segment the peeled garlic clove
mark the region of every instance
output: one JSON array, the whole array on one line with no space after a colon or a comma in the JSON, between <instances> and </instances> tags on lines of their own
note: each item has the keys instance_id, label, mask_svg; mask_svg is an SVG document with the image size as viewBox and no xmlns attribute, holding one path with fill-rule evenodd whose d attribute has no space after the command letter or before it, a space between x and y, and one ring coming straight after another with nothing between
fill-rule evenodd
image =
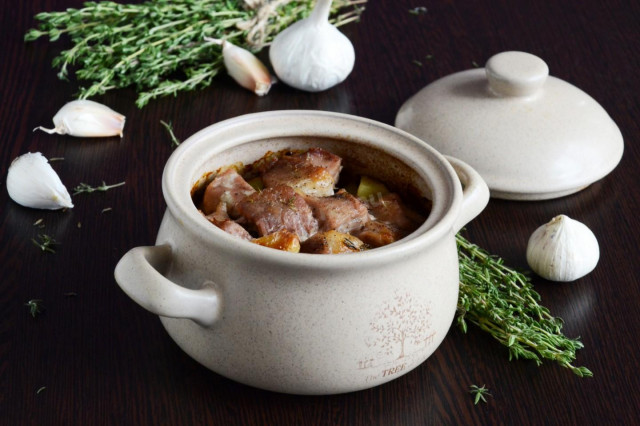
<instances>
[{"instance_id":1,"label":"peeled garlic clove","mask_svg":"<svg viewBox=\"0 0 640 426\"><path fill-rule=\"evenodd\" d=\"M549 222L535 230L529 239L526 253L527 261L532 270L545 279L564 282L573 281L586 275L594 269L599 259L599 247L597 239L591 230L585 225L564 215L560 215L555 217Z\"/></svg>"},{"instance_id":2,"label":"peeled garlic clove","mask_svg":"<svg viewBox=\"0 0 640 426\"><path fill-rule=\"evenodd\" d=\"M351 72L355 62L355 52L351 41L328 21L331 4L331 0L319 0L308 18L298 21L278 34L273 41L269 51L270 61L279 80L295 88L311 92L316 92L328 89L344 81Z\"/></svg>"},{"instance_id":3,"label":"peeled garlic clove","mask_svg":"<svg viewBox=\"0 0 640 426\"><path fill-rule=\"evenodd\" d=\"M118 135L122 138L125 121L125 117L106 106L96 102L88 100L74 100L66 104L53 116L54 129L48 129L40 126L33 130L41 130L51 134L55 133L63 135L67 134L72 136L85 137L105 137Z\"/></svg>"},{"instance_id":4,"label":"peeled garlic clove","mask_svg":"<svg viewBox=\"0 0 640 426\"><path fill-rule=\"evenodd\" d=\"M205 38L206 41L222 45L223 60L228 74L241 86L251 91L260 96L266 95L270 89L272 84L272 79L270 74L265 65L253 54L249 51L233 44L225 40L221 40L209 38Z\"/></svg>"},{"instance_id":5,"label":"peeled garlic clove","mask_svg":"<svg viewBox=\"0 0 640 426\"><path fill-rule=\"evenodd\" d=\"M70 195L57 174L44 156L40 152L24 154L16 158L9 167L6 182L7 189L10 197L19 204L31 208L55 210L63 208L72 208L73 206Z\"/></svg>"}]
</instances>

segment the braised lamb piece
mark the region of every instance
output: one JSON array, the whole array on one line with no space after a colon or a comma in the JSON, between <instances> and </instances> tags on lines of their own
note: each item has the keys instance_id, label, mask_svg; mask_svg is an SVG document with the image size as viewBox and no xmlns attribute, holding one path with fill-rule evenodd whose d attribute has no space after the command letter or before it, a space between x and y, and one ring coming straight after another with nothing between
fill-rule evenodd
<instances>
[{"instance_id":1,"label":"braised lamb piece","mask_svg":"<svg viewBox=\"0 0 640 426\"><path fill-rule=\"evenodd\" d=\"M319 225L319 231L324 232L324 231L335 230L341 233L347 233L361 228L364 224L370 220L367 206L360 200L343 189L331 196L321 197L308 196L304 199L309 205L318 221Z\"/></svg>"},{"instance_id":2,"label":"braised lamb piece","mask_svg":"<svg viewBox=\"0 0 640 426\"><path fill-rule=\"evenodd\" d=\"M235 218L239 217L239 213L236 207L239 201L243 200L247 196L256 192L254 188L246 182L234 168L230 168L218 174L207 186L202 201L202 211L206 214L210 214L216 211L221 203L226 205L226 210L231 218Z\"/></svg>"},{"instance_id":3,"label":"braised lamb piece","mask_svg":"<svg viewBox=\"0 0 640 426\"><path fill-rule=\"evenodd\" d=\"M296 234L301 242L318 231L318 223L312 213L311 209L302 196L295 191L291 186L280 185L267 188L259 192L255 192L239 202L238 207L240 215L250 229L255 231L260 237L285 229Z\"/></svg>"},{"instance_id":4,"label":"braised lamb piece","mask_svg":"<svg viewBox=\"0 0 640 426\"><path fill-rule=\"evenodd\" d=\"M235 168L227 168L217 174L206 187L199 200L193 200L208 220L213 224L226 232L257 244L285 251L324 254L357 252L390 244L404 237L419 227L426 217L407 205L398 194L388 191L384 184L362 176L357 196L344 189L336 189L343 168L342 159L334 154L320 148L312 148L306 151L282 151L277 153L269 152L262 158L238 172ZM369 189L367 196L361 195L361 188ZM350 187L356 182L348 182L343 186Z\"/></svg>"},{"instance_id":5,"label":"braised lamb piece","mask_svg":"<svg viewBox=\"0 0 640 426\"><path fill-rule=\"evenodd\" d=\"M334 187L337 182L341 168L341 158L327 151L317 148L313 148L305 152L281 156L262 176L265 187L271 187L279 185L286 185L305 195L316 196L328 196L334 194Z\"/></svg>"},{"instance_id":6,"label":"braised lamb piece","mask_svg":"<svg viewBox=\"0 0 640 426\"><path fill-rule=\"evenodd\" d=\"M415 212L404 203L399 195L395 193L388 193L377 197L373 197L365 201L369 211L378 221L389 224L401 231L406 231L409 233L416 229L424 221L424 217Z\"/></svg>"},{"instance_id":7,"label":"braised lamb piece","mask_svg":"<svg viewBox=\"0 0 640 426\"><path fill-rule=\"evenodd\" d=\"M212 213L205 216L211 223L228 233L246 240L251 241L253 238L247 230L238 223L230 219L227 213L227 206L225 203L221 202L216 210Z\"/></svg>"}]
</instances>

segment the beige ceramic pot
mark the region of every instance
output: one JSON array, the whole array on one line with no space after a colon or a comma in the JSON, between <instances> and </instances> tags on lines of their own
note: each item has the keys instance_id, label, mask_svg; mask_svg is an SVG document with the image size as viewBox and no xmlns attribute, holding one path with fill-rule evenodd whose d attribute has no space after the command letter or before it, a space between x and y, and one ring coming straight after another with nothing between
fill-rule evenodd
<instances>
[{"instance_id":1,"label":"beige ceramic pot","mask_svg":"<svg viewBox=\"0 0 640 426\"><path fill-rule=\"evenodd\" d=\"M447 334L455 314L458 294L458 261L454 233L482 211L489 199L488 187L476 172L460 161L445 158L422 141L391 126L354 116L320 111L279 111L247 115L221 122L194 134L173 153L164 170L162 186L167 208L154 246L134 248L124 255L114 271L117 283L134 301L159 316L168 333L186 353L211 370L236 381L264 389L297 394L330 394L359 390L391 381L418 366L433 353ZM229 235L212 225L197 210L190 197L190 189L207 172L238 161L250 164L269 150L322 147L342 156L345 163L398 186L412 185L434 203L427 221L414 233L391 245L363 252L338 255L294 254L260 246Z\"/></svg>"}]
</instances>

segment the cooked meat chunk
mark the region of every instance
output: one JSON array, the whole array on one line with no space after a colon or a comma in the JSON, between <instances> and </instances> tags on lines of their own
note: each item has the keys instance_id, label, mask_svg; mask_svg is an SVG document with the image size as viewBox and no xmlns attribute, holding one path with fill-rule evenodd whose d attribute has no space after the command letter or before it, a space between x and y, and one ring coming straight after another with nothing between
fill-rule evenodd
<instances>
[{"instance_id":1,"label":"cooked meat chunk","mask_svg":"<svg viewBox=\"0 0 640 426\"><path fill-rule=\"evenodd\" d=\"M196 205L209 221L226 232L257 244L284 251L327 254L361 251L390 244L415 231L424 221L431 208L412 187L406 188L410 198L402 199L383 183L372 177L358 175L363 164L356 164L355 170L349 170L349 163L343 173L342 158L321 148L299 149L292 148L275 152L268 151L264 156L250 164L235 163L219 173L203 188L200 183L192 189L192 197ZM415 200L416 204L406 204L402 201ZM350 189L338 189L338 180L342 174L340 187Z\"/></svg>"},{"instance_id":2,"label":"cooked meat chunk","mask_svg":"<svg viewBox=\"0 0 640 426\"><path fill-rule=\"evenodd\" d=\"M283 156L270 167L262 176L265 186L270 187L281 185L287 185L306 195L319 196L326 196L333 195L334 186L338 179L341 168L341 158L320 148L313 148L305 152Z\"/></svg>"},{"instance_id":3,"label":"cooked meat chunk","mask_svg":"<svg viewBox=\"0 0 640 426\"><path fill-rule=\"evenodd\" d=\"M364 249L364 243L359 239L354 236L347 233L342 233L335 231L329 231L325 232L320 232L313 235L303 243L302 243L300 251L304 253L321 254L337 254L342 253L357 252Z\"/></svg>"},{"instance_id":4,"label":"cooked meat chunk","mask_svg":"<svg viewBox=\"0 0 640 426\"><path fill-rule=\"evenodd\" d=\"M342 161L341 157L320 148L312 148L299 156L304 158L305 162L308 162L315 166L325 168L333 178L334 182L338 181L340 172L342 168Z\"/></svg>"},{"instance_id":5,"label":"cooked meat chunk","mask_svg":"<svg viewBox=\"0 0 640 426\"><path fill-rule=\"evenodd\" d=\"M376 220L373 220L368 222L360 229L354 232L357 237L367 245L375 248L390 244L398 240L407 234L388 223L387 223Z\"/></svg>"},{"instance_id":6,"label":"cooked meat chunk","mask_svg":"<svg viewBox=\"0 0 640 426\"><path fill-rule=\"evenodd\" d=\"M228 216L226 210L226 206L224 203L220 203L218 208L215 212L205 216L205 218L218 227L224 231L230 234L241 238L247 240L252 240L252 236L250 235L248 231L239 224L231 220Z\"/></svg>"},{"instance_id":7,"label":"cooked meat chunk","mask_svg":"<svg viewBox=\"0 0 640 426\"><path fill-rule=\"evenodd\" d=\"M296 253L300 252L301 244L297 235L284 229L253 240L251 242L264 246L284 251L287 251Z\"/></svg>"},{"instance_id":8,"label":"cooked meat chunk","mask_svg":"<svg viewBox=\"0 0 640 426\"><path fill-rule=\"evenodd\" d=\"M415 230L424 222L425 218L411 209L403 203L399 195L393 193L389 193L374 199L367 200L367 205L371 214L379 221L387 223L398 229L409 233Z\"/></svg>"},{"instance_id":9,"label":"cooked meat chunk","mask_svg":"<svg viewBox=\"0 0 640 426\"><path fill-rule=\"evenodd\" d=\"M353 230L361 228L370 219L368 209L364 203L343 189L341 189L334 196L322 197L306 196L305 199L313 211L314 217L318 220L320 232L335 230L341 233L348 233Z\"/></svg>"},{"instance_id":10,"label":"cooked meat chunk","mask_svg":"<svg viewBox=\"0 0 640 426\"><path fill-rule=\"evenodd\" d=\"M255 230L261 237L280 230L285 229L296 234L301 241L305 240L311 235L317 232L318 226L317 220L313 216L311 209L300 194L295 192L293 188L285 185L278 185L250 195L243 199L237 206L241 216L249 228Z\"/></svg>"},{"instance_id":11,"label":"cooked meat chunk","mask_svg":"<svg viewBox=\"0 0 640 426\"><path fill-rule=\"evenodd\" d=\"M247 196L256 192L237 172L234 168L230 168L217 175L208 185L205 190L202 203L202 209L205 214L210 214L216 211L221 203L226 204L226 209L230 217L236 218L240 215L237 209L238 202Z\"/></svg>"}]
</instances>

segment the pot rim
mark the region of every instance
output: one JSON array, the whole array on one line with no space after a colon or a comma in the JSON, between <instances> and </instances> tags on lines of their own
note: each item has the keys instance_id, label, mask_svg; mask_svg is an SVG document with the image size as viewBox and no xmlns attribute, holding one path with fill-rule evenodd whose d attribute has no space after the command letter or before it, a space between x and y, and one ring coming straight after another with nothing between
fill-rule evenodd
<instances>
[{"instance_id":1,"label":"pot rim","mask_svg":"<svg viewBox=\"0 0 640 426\"><path fill-rule=\"evenodd\" d=\"M454 223L460 213L462 201L462 186L453 168L444 156L422 140L398 128L373 120L349 114L314 110L278 110L241 115L215 123L195 133L178 146L167 161L162 175L162 190L168 209L191 236L222 250L233 250L233 254L288 267L338 269L386 264L414 254L453 232ZM368 143L402 161L426 180L432 192L432 208L427 219L416 231L392 244L366 251L343 255L323 256L314 254L285 252L251 243L229 234L214 226L202 216L193 203L189 192L200 176L194 177L192 171L196 169L195 164L202 164L204 159L246 143L288 136L319 137L336 139L351 143ZM295 120L295 126L277 126L283 120ZM217 139L215 144L210 143L212 139Z\"/></svg>"}]
</instances>

